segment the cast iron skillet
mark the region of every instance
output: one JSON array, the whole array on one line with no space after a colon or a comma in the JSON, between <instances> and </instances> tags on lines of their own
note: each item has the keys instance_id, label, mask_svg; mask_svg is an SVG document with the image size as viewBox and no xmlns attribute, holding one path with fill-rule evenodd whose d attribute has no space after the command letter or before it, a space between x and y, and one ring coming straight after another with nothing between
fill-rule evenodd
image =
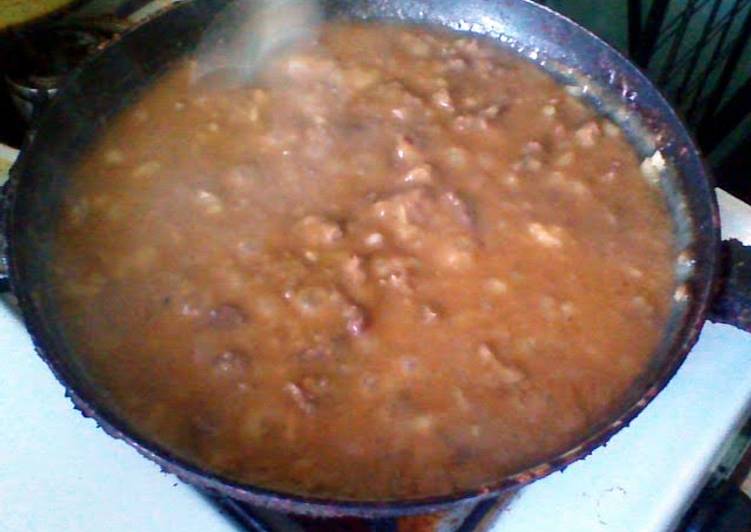
<instances>
[{"instance_id":1,"label":"cast iron skillet","mask_svg":"<svg viewBox=\"0 0 751 532\"><path fill-rule=\"evenodd\" d=\"M743 282L751 277L751 267L743 260L750 255L738 242L720 245L718 210L711 180L689 135L661 95L633 65L599 39L560 15L526 0L464 0L330 0L322 3L328 17L381 18L446 26L489 36L513 48L558 77L562 83L585 85L584 97L621 125L642 157L667 161L658 181L675 222L678 251L674 308L662 342L643 376L622 399L621 406L570 449L540 464L475 489L439 497L388 501L348 501L290 495L228 480L182 459L138 433L104 405L97 390L92 387L67 344L46 289L51 265L51 231L71 169L83 149L101 130L109 118L171 62L191 50L207 23L227 0L198 0L176 7L123 36L73 74L37 122L12 172L7 193L6 225L7 255L11 286L37 350L64 386L77 408L95 419L106 432L129 443L144 455L186 481L232 497L279 510L326 516L353 515L371 517L425 512L445 508L460 501L479 500L525 484L562 468L590 453L636 416L671 378L695 342L706 318L747 326L751 321L751 307Z\"/></svg>"}]
</instances>

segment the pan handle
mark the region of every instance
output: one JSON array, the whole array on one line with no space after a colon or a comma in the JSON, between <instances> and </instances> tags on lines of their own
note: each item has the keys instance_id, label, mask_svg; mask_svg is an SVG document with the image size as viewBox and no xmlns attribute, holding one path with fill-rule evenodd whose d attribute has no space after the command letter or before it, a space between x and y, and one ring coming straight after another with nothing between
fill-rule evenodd
<instances>
[{"instance_id":1,"label":"pan handle","mask_svg":"<svg viewBox=\"0 0 751 532\"><path fill-rule=\"evenodd\" d=\"M731 239L722 242L721 257L720 284L713 300L707 317L712 322L729 324L744 330L751 332L751 246L743 245L739 240Z\"/></svg>"}]
</instances>

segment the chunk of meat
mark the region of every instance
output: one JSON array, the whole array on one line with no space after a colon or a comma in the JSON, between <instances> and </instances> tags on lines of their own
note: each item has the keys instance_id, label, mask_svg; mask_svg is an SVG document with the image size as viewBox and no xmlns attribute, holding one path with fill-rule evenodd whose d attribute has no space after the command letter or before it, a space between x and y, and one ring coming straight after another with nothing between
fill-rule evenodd
<instances>
[{"instance_id":1,"label":"chunk of meat","mask_svg":"<svg viewBox=\"0 0 751 532\"><path fill-rule=\"evenodd\" d=\"M410 33L404 33L400 38L401 43L409 54L418 58L424 58L429 56L431 51L431 46L430 41L421 36Z\"/></svg>"},{"instance_id":2,"label":"chunk of meat","mask_svg":"<svg viewBox=\"0 0 751 532\"><path fill-rule=\"evenodd\" d=\"M351 90L356 91L364 90L381 81L382 77L382 73L377 69L362 67L352 67L343 70L343 78L345 86Z\"/></svg>"},{"instance_id":3,"label":"chunk of meat","mask_svg":"<svg viewBox=\"0 0 751 532\"><path fill-rule=\"evenodd\" d=\"M286 394L301 411L308 415L314 414L316 407L314 402L314 398L312 394L305 390L299 385L293 382L289 382L284 385L284 391Z\"/></svg>"},{"instance_id":4,"label":"chunk of meat","mask_svg":"<svg viewBox=\"0 0 751 532\"><path fill-rule=\"evenodd\" d=\"M401 135L397 137L395 149L395 155L397 160L409 164L420 164L423 160L423 154L416 146L412 137L407 135Z\"/></svg>"},{"instance_id":5,"label":"chunk of meat","mask_svg":"<svg viewBox=\"0 0 751 532\"><path fill-rule=\"evenodd\" d=\"M344 316L346 320L346 328L349 333L354 336L357 336L363 333L368 324L367 316L365 311L362 307L353 304L346 307L344 311Z\"/></svg>"},{"instance_id":6,"label":"chunk of meat","mask_svg":"<svg viewBox=\"0 0 751 532\"><path fill-rule=\"evenodd\" d=\"M469 132L484 131L488 129L488 121L484 116L466 115L459 115L454 120L452 124L453 129L461 133Z\"/></svg>"},{"instance_id":7,"label":"chunk of meat","mask_svg":"<svg viewBox=\"0 0 751 532\"><path fill-rule=\"evenodd\" d=\"M361 334L367 326L367 313L364 308L354 303L340 291L334 288L325 288L321 286L310 286L301 289L291 294L290 299L293 306L300 314L304 318L321 326L339 324L350 334L355 335Z\"/></svg>"},{"instance_id":8,"label":"chunk of meat","mask_svg":"<svg viewBox=\"0 0 751 532\"><path fill-rule=\"evenodd\" d=\"M403 180L405 183L421 185L430 184L434 181L432 176L433 172L431 165L425 164L420 164L410 169L404 176Z\"/></svg>"},{"instance_id":9,"label":"chunk of meat","mask_svg":"<svg viewBox=\"0 0 751 532\"><path fill-rule=\"evenodd\" d=\"M341 74L340 69L335 60L322 54L310 53L299 53L288 56L279 66L279 72L286 77L294 82L304 84L321 81L337 80L341 78Z\"/></svg>"},{"instance_id":10,"label":"chunk of meat","mask_svg":"<svg viewBox=\"0 0 751 532\"><path fill-rule=\"evenodd\" d=\"M402 290L406 290L410 289L409 281L410 271L415 267L417 262L414 258L410 258L402 256L380 256L373 259L370 264L370 269L373 276L381 283Z\"/></svg>"},{"instance_id":11,"label":"chunk of meat","mask_svg":"<svg viewBox=\"0 0 751 532\"><path fill-rule=\"evenodd\" d=\"M478 355L481 361L491 369L493 378L498 379L501 383L510 385L519 383L526 378L525 374L518 368L508 362L501 360L494 349L488 343L482 343L478 348Z\"/></svg>"},{"instance_id":12,"label":"chunk of meat","mask_svg":"<svg viewBox=\"0 0 751 532\"><path fill-rule=\"evenodd\" d=\"M406 191L394 194L373 204L369 213L378 220L403 243L420 246L420 241L428 237L431 229L438 228L444 231L459 232L465 232L474 225L474 216L465 199L461 198L458 193L449 190L440 192L433 188L420 187Z\"/></svg>"},{"instance_id":13,"label":"chunk of meat","mask_svg":"<svg viewBox=\"0 0 751 532\"><path fill-rule=\"evenodd\" d=\"M162 164L158 161L147 161L135 167L131 173L132 177L137 178L146 178L155 176L162 168Z\"/></svg>"},{"instance_id":14,"label":"chunk of meat","mask_svg":"<svg viewBox=\"0 0 751 532\"><path fill-rule=\"evenodd\" d=\"M454 106L451 97L449 93L444 87L432 94L431 99L432 103L439 108L444 110L453 112Z\"/></svg>"},{"instance_id":15,"label":"chunk of meat","mask_svg":"<svg viewBox=\"0 0 751 532\"><path fill-rule=\"evenodd\" d=\"M528 225L528 230L532 237L542 246L552 248L560 248L563 244L563 236L564 232L562 228L558 226L541 224L535 222Z\"/></svg>"},{"instance_id":16,"label":"chunk of meat","mask_svg":"<svg viewBox=\"0 0 751 532\"><path fill-rule=\"evenodd\" d=\"M336 290L317 286L302 287L291 296L291 300L294 307L300 314L310 316L319 315L334 306L338 306L343 299L341 294Z\"/></svg>"},{"instance_id":17,"label":"chunk of meat","mask_svg":"<svg viewBox=\"0 0 751 532\"><path fill-rule=\"evenodd\" d=\"M323 344L307 348L297 353L296 357L299 361L304 363L325 362L331 359L333 355L333 350L329 344Z\"/></svg>"},{"instance_id":18,"label":"chunk of meat","mask_svg":"<svg viewBox=\"0 0 751 532\"><path fill-rule=\"evenodd\" d=\"M306 246L321 248L330 247L342 239L343 233L339 224L322 216L314 215L310 215L304 217L293 226L293 233L299 237Z\"/></svg>"},{"instance_id":19,"label":"chunk of meat","mask_svg":"<svg viewBox=\"0 0 751 532\"><path fill-rule=\"evenodd\" d=\"M496 277L492 277L485 281L484 286L488 293L496 296L504 294L508 292L508 283Z\"/></svg>"},{"instance_id":20,"label":"chunk of meat","mask_svg":"<svg viewBox=\"0 0 751 532\"><path fill-rule=\"evenodd\" d=\"M244 377L246 372L250 366L250 359L245 351L233 349L234 350L225 350L214 359L212 365L214 373L222 377L238 380Z\"/></svg>"},{"instance_id":21,"label":"chunk of meat","mask_svg":"<svg viewBox=\"0 0 751 532\"><path fill-rule=\"evenodd\" d=\"M579 145L585 148L590 148L594 147L602 136L602 130L596 121L592 120L579 128L574 134L575 139Z\"/></svg>"},{"instance_id":22,"label":"chunk of meat","mask_svg":"<svg viewBox=\"0 0 751 532\"><path fill-rule=\"evenodd\" d=\"M426 304L424 304L419 306L419 315L421 323L430 324L436 322L439 318L439 313L435 306Z\"/></svg>"},{"instance_id":23,"label":"chunk of meat","mask_svg":"<svg viewBox=\"0 0 751 532\"><path fill-rule=\"evenodd\" d=\"M222 183L229 195L242 194L247 194L251 190L253 185L260 181L264 177L257 164L243 164L233 166L223 173L220 179Z\"/></svg>"},{"instance_id":24,"label":"chunk of meat","mask_svg":"<svg viewBox=\"0 0 751 532\"><path fill-rule=\"evenodd\" d=\"M229 329L241 326L247 322L247 316L244 310L237 305L229 304L223 304L209 310L207 318L207 326L219 329Z\"/></svg>"},{"instance_id":25,"label":"chunk of meat","mask_svg":"<svg viewBox=\"0 0 751 532\"><path fill-rule=\"evenodd\" d=\"M476 224L476 214L471 210L469 201L461 197L459 193L449 190L441 194L439 200L442 204L446 205L453 214L458 222L467 228L474 228Z\"/></svg>"},{"instance_id":26,"label":"chunk of meat","mask_svg":"<svg viewBox=\"0 0 751 532\"><path fill-rule=\"evenodd\" d=\"M124 154L122 150L114 148L108 150L104 153L103 160L106 165L112 166L116 166L122 164L126 159Z\"/></svg>"},{"instance_id":27,"label":"chunk of meat","mask_svg":"<svg viewBox=\"0 0 751 532\"><path fill-rule=\"evenodd\" d=\"M314 344L301 350L294 354L294 359L307 366L319 363L326 365L345 360L350 354L350 347L348 335L342 335L331 338L325 337L316 338Z\"/></svg>"},{"instance_id":28,"label":"chunk of meat","mask_svg":"<svg viewBox=\"0 0 751 532\"><path fill-rule=\"evenodd\" d=\"M349 110L355 115L367 120L374 118L382 121L384 114L397 123L412 122L423 118L427 110L426 104L402 83L395 80L380 83L376 83L359 92L355 98L350 102ZM388 113L382 113L381 109L387 109Z\"/></svg>"},{"instance_id":29,"label":"chunk of meat","mask_svg":"<svg viewBox=\"0 0 751 532\"><path fill-rule=\"evenodd\" d=\"M359 288L367 281L367 275L364 269L363 259L357 255L353 255L344 260L342 267L342 273L345 283L352 288Z\"/></svg>"},{"instance_id":30,"label":"chunk of meat","mask_svg":"<svg viewBox=\"0 0 751 532\"><path fill-rule=\"evenodd\" d=\"M372 205L370 212L377 219L399 240L403 242L414 241L420 237L420 230L418 224L423 223L429 215L431 206L434 202L429 197L424 189L420 188L392 195L388 198L378 201Z\"/></svg>"},{"instance_id":31,"label":"chunk of meat","mask_svg":"<svg viewBox=\"0 0 751 532\"><path fill-rule=\"evenodd\" d=\"M438 191L431 187L421 187L394 194L373 204L369 212L396 240L406 250L442 269L460 270L473 263L477 245L474 228L474 217L465 200L453 191ZM390 283L403 288L406 271L393 257L389 261L397 268L390 272L374 272L379 279L388 278ZM376 270L389 265L381 257L376 265Z\"/></svg>"},{"instance_id":32,"label":"chunk of meat","mask_svg":"<svg viewBox=\"0 0 751 532\"><path fill-rule=\"evenodd\" d=\"M467 269L474 264L477 247L476 243L470 238L462 236L446 239L435 243L432 255L432 263L442 269L459 271Z\"/></svg>"},{"instance_id":33,"label":"chunk of meat","mask_svg":"<svg viewBox=\"0 0 751 532\"><path fill-rule=\"evenodd\" d=\"M383 234L376 232L372 232L365 236L363 240L364 243L368 248L375 249L381 248L384 242Z\"/></svg>"},{"instance_id":34,"label":"chunk of meat","mask_svg":"<svg viewBox=\"0 0 751 532\"><path fill-rule=\"evenodd\" d=\"M442 153L442 162L454 171L462 171L466 170L470 158L467 150L459 146L451 146Z\"/></svg>"},{"instance_id":35,"label":"chunk of meat","mask_svg":"<svg viewBox=\"0 0 751 532\"><path fill-rule=\"evenodd\" d=\"M533 173L538 172L547 164L550 154L550 150L542 143L534 140L525 143L522 147L521 158L511 166L513 170L519 172L528 172Z\"/></svg>"}]
</instances>

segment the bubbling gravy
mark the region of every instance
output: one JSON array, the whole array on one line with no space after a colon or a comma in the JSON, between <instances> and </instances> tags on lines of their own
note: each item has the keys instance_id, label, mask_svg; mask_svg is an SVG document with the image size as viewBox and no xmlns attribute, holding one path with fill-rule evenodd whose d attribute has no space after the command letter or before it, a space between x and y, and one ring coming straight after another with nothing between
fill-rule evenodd
<instances>
[{"instance_id":1,"label":"bubbling gravy","mask_svg":"<svg viewBox=\"0 0 751 532\"><path fill-rule=\"evenodd\" d=\"M594 112L534 66L485 41L465 34L386 24L327 23L313 43L270 61L252 84L231 88L191 85L191 62L177 65L111 123L78 164L56 232L56 299L63 310L65 331L106 401L138 431L199 465L236 480L290 492L354 499L389 499L439 495L483 485L568 448L608 414L646 366L660 338L671 303L673 247L672 224L659 190L645 179L635 152L616 126Z\"/></svg>"}]
</instances>

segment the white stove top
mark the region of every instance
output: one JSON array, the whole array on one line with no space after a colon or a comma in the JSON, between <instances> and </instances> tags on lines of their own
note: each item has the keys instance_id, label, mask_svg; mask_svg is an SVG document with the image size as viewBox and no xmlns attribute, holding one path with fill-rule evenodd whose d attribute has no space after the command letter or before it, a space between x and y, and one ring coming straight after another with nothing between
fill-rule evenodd
<instances>
[{"instance_id":1,"label":"white stove top","mask_svg":"<svg viewBox=\"0 0 751 532\"><path fill-rule=\"evenodd\" d=\"M124 443L110 438L89 419L83 418L64 395L64 390L34 351L29 336L9 306L0 305L0 532L79 532L213 531L236 530L235 526L193 490L142 457ZM723 448L745 418L751 399L751 335L728 326L708 324L683 367L656 400L628 427L586 459L523 490L499 517L493 529L505 532L524 532L546 530L583 531L662 531L673 527L704 483ZM751 243L751 207L719 191L724 234Z\"/></svg>"}]
</instances>

